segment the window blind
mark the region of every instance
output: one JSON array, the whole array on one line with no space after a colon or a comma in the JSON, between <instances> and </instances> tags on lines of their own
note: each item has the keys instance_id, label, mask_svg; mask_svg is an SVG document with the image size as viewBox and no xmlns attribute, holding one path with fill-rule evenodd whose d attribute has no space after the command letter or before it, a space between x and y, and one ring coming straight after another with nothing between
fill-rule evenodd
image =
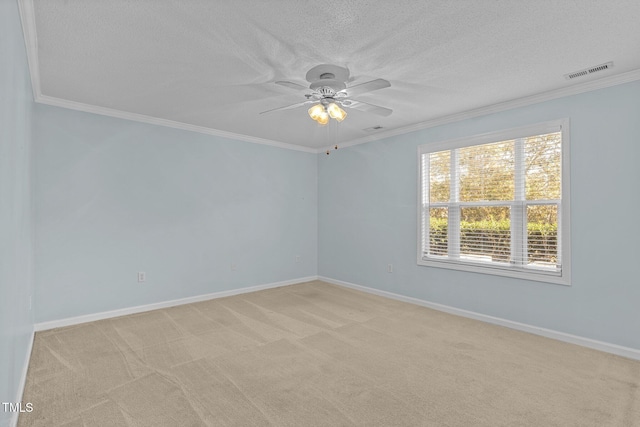
<instances>
[{"instance_id":1,"label":"window blind","mask_svg":"<svg viewBox=\"0 0 640 427\"><path fill-rule=\"evenodd\" d=\"M420 149L421 189L421 244L419 256L424 260L483 266L497 269L523 271L552 275L561 275L563 266L562 253L562 220L563 132L559 125L555 131L526 135L511 139L486 142L486 138L479 138L481 142L471 140L466 144L458 143L447 149L433 149L426 145Z\"/></svg>"}]
</instances>

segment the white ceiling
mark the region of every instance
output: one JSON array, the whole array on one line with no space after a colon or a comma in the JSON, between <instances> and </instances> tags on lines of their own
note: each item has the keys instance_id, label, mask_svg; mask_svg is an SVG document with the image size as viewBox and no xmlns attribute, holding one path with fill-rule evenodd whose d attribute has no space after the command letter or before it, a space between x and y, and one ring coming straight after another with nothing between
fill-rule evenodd
<instances>
[{"instance_id":1,"label":"white ceiling","mask_svg":"<svg viewBox=\"0 0 640 427\"><path fill-rule=\"evenodd\" d=\"M304 75L313 66L328 62L350 68L353 85L377 78L389 79L391 87L359 96L364 101L394 109L393 115L382 117L351 109L336 134L342 144L369 140L463 112L620 75L636 77L640 68L640 1L636 0L470 0L466 1L402 0L311 1L289 0L139 0L19 0L37 101L267 143L284 144L317 149L334 143L336 127L321 127L309 118L304 107L261 115L261 111L304 101L304 93L274 84L279 80L290 80L308 86ZM613 60L613 69L569 81L562 75ZM363 129L382 125L375 135Z\"/></svg>"}]
</instances>

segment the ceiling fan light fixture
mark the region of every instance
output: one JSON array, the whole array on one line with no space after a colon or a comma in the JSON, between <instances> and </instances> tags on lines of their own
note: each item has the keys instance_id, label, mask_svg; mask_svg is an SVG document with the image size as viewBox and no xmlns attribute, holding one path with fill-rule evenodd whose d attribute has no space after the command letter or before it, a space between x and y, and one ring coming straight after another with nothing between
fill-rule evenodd
<instances>
[{"instance_id":1,"label":"ceiling fan light fixture","mask_svg":"<svg viewBox=\"0 0 640 427\"><path fill-rule=\"evenodd\" d=\"M324 125L328 124L329 120L329 114L325 111L323 110L320 114L317 119L315 119L319 124Z\"/></svg>"},{"instance_id":2,"label":"ceiling fan light fixture","mask_svg":"<svg viewBox=\"0 0 640 427\"><path fill-rule=\"evenodd\" d=\"M321 114L324 113L326 114L324 107L322 104L316 104L309 108L308 113L309 115L312 119L317 121Z\"/></svg>"},{"instance_id":3,"label":"ceiling fan light fixture","mask_svg":"<svg viewBox=\"0 0 640 427\"><path fill-rule=\"evenodd\" d=\"M331 118L333 118L339 122L341 122L346 118L347 114L344 110L339 107L336 103L330 103L327 107L327 111Z\"/></svg>"}]
</instances>

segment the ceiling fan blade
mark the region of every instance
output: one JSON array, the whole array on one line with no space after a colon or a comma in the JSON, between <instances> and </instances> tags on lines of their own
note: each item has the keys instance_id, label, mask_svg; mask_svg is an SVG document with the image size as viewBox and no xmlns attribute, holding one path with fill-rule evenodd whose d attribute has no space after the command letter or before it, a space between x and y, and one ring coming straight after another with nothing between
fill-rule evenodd
<instances>
[{"instance_id":1,"label":"ceiling fan blade","mask_svg":"<svg viewBox=\"0 0 640 427\"><path fill-rule=\"evenodd\" d=\"M296 90L308 90L309 88L307 87L294 82L288 81L276 81L275 83L279 85L287 87Z\"/></svg>"},{"instance_id":2,"label":"ceiling fan blade","mask_svg":"<svg viewBox=\"0 0 640 427\"><path fill-rule=\"evenodd\" d=\"M364 102L351 99L345 102L342 102L342 105L347 108L351 108L370 113L386 117L392 114L393 110L387 108Z\"/></svg>"},{"instance_id":3,"label":"ceiling fan blade","mask_svg":"<svg viewBox=\"0 0 640 427\"><path fill-rule=\"evenodd\" d=\"M388 80L380 79L376 79L374 80L357 85L349 87L339 92L346 92L348 97L355 96L369 92L392 86Z\"/></svg>"},{"instance_id":4,"label":"ceiling fan blade","mask_svg":"<svg viewBox=\"0 0 640 427\"><path fill-rule=\"evenodd\" d=\"M310 103L314 103L317 102L312 100L308 100L303 102L302 102L282 107L280 107L264 111L258 114L272 113L270 112L272 112L285 110L297 108Z\"/></svg>"}]
</instances>

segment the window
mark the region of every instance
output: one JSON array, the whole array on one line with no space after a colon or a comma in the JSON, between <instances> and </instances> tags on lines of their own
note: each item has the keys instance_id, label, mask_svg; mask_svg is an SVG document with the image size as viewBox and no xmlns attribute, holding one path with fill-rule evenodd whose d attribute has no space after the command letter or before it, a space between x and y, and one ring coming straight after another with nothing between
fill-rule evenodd
<instances>
[{"instance_id":1,"label":"window","mask_svg":"<svg viewBox=\"0 0 640 427\"><path fill-rule=\"evenodd\" d=\"M569 192L569 135L568 119L440 143L419 146L419 225L418 264L501 275L562 284L570 285Z\"/></svg>"}]
</instances>

